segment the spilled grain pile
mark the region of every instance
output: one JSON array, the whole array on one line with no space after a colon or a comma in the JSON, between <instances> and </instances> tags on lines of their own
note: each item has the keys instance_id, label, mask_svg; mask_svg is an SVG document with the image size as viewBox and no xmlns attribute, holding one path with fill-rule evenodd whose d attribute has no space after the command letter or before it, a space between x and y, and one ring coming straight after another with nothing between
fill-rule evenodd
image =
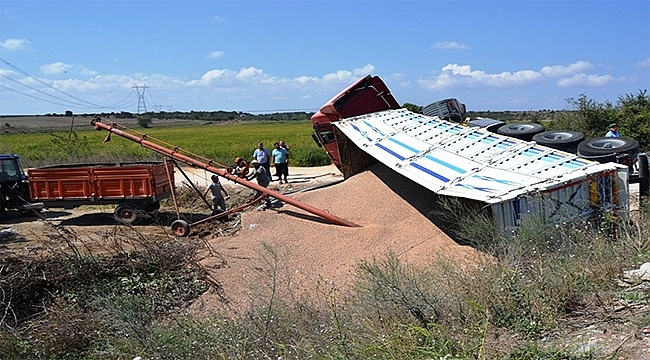
<instances>
[{"instance_id":1,"label":"spilled grain pile","mask_svg":"<svg viewBox=\"0 0 650 360\"><path fill-rule=\"evenodd\" d=\"M381 257L390 251L398 255L401 260L422 266L441 256L463 261L476 252L472 248L458 245L422 214L424 209L435 206L429 192L379 164L336 185L303 193L295 194L293 198L360 225L357 229L329 224L310 214L289 205L273 210L245 212L242 217L242 228L237 235L229 237L216 237L208 240L211 248L222 257L205 259L203 264L214 269L212 275L223 285L223 294L232 306L245 302L252 285L269 270L264 248L273 248L279 255L281 266L285 273L290 275L292 286L308 291L325 280L339 288L345 288L353 283L357 261ZM214 293L203 296L202 307L216 306L218 298Z\"/></svg>"}]
</instances>

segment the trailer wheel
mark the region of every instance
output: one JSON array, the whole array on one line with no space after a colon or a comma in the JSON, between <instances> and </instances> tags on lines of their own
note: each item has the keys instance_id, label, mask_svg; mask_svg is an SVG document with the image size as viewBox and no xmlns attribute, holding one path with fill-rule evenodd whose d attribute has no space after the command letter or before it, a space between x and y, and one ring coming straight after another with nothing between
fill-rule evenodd
<instances>
[{"instance_id":1,"label":"trailer wheel","mask_svg":"<svg viewBox=\"0 0 650 360\"><path fill-rule=\"evenodd\" d=\"M610 162L616 162L617 155L622 154L629 154L632 159L637 157L639 150L639 146L638 141L628 138L615 138L602 137L585 140L578 145L578 155L584 158L603 163Z\"/></svg>"},{"instance_id":2,"label":"trailer wheel","mask_svg":"<svg viewBox=\"0 0 650 360\"><path fill-rule=\"evenodd\" d=\"M558 150L575 153L579 144L585 139L584 134L576 131L562 130L558 130L554 131L547 131L534 135L531 139L540 145L549 147Z\"/></svg>"},{"instance_id":3,"label":"trailer wheel","mask_svg":"<svg viewBox=\"0 0 650 360\"><path fill-rule=\"evenodd\" d=\"M503 135L509 136L515 138L526 141L531 141L534 135L544 132L545 128L541 124L533 123L516 123L502 126L497 129L497 133Z\"/></svg>"},{"instance_id":4,"label":"trailer wheel","mask_svg":"<svg viewBox=\"0 0 650 360\"><path fill-rule=\"evenodd\" d=\"M133 204L126 203L118 205L114 211L114 218L119 222L129 225L134 225L142 219L140 214L141 210Z\"/></svg>"},{"instance_id":5,"label":"trailer wheel","mask_svg":"<svg viewBox=\"0 0 650 360\"><path fill-rule=\"evenodd\" d=\"M172 234L178 237L185 237L189 235L189 229L190 231L189 225L186 221L178 219L171 223Z\"/></svg>"}]
</instances>

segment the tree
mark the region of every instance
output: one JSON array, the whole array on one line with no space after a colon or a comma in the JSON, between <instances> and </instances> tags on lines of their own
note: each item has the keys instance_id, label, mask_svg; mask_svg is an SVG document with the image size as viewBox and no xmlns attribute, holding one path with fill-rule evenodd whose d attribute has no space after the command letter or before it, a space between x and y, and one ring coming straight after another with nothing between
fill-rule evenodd
<instances>
[{"instance_id":1,"label":"tree","mask_svg":"<svg viewBox=\"0 0 650 360\"><path fill-rule=\"evenodd\" d=\"M152 123L152 119L148 117L141 116L137 118L137 123L140 127L145 128L149 128L151 123Z\"/></svg>"},{"instance_id":2,"label":"tree","mask_svg":"<svg viewBox=\"0 0 650 360\"><path fill-rule=\"evenodd\" d=\"M410 103L405 103L401 106L404 108L412 112L421 114L422 112L423 107Z\"/></svg>"},{"instance_id":3,"label":"tree","mask_svg":"<svg viewBox=\"0 0 650 360\"><path fill-rule=\"evenodd\" d=\"M619 111L616 121L619 125L622 136L636 139L639 143L639 148L645 151L650 150L650 98L647 94L647 90L640 90L636 95L630 94L619 97L617 104Z\"/></svg>"},{"instance_id":4,"label":"tree","mask_svg":"<svg viewBox=\"0 0 650 360\"><path fill-rule=\"evenodd\" d=\"M561 130L572 130L581 132L588 138L603 137L610 123L617 123L620 132L623 137L632 138L638 141L641 151L647 151L650 147L650 98L645 90L641 90L636 94L630 94L619 97L616 106L609 102L599 103L582 94L576 99L570 98L566 100L575 110L564 112L551 124L551 128Z\"/></svg>"}]
</instances>

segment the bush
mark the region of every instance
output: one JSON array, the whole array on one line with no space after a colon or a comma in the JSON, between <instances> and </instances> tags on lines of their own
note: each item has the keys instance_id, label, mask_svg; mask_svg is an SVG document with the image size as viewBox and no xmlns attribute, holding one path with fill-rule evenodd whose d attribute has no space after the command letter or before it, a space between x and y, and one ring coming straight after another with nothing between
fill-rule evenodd
<instances>
[{"instance_id":1,"label":"bush","mask_svg":"<svg viewBox=\"0 0 650 360\"><path fill-rule=\"evenodd\" d=\"M621 96L615 105L608 101L604 103L599 103L583 94L576 99L571 98L566 100L575 111L565 112L550 124L551 129L558 130L572 130L581 132L588 138L603 137L607 131L609 123L618 123L621 136L635 139L639 142L639 146L642 151L650 151L650 98L645 90L641 90L636 95L632 94Z\"/></svg>"}]
</instances>

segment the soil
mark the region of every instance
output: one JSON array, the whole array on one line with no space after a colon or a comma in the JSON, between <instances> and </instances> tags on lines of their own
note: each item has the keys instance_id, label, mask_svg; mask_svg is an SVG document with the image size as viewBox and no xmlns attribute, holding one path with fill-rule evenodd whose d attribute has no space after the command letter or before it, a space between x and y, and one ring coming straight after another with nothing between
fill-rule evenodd
<instances>
[{"instance_id":1,"label":"soil","mask_svg":"<svg viewBox=\"0 0 650 360\"><path fill-rule=\"evenodd\" d=\"M288 195L294 199L342 218L360 226L348 227L333 224L291 205L275 203L273 208L264 210L252 207L236 216L229 223L209 222L191 227L190 236L207 244L201 262L222 287L205 293L190 309L197 314L206 314L218 309L237 312L244 308L262 279L269 276L269 268L273 266L270 255L276 255L281 263L283 272L290 275L291 287L299 292L314 289L324 282L339 289L345 289L354 283L357 262L383 256L390 250L403 261L417 265L425 265L443 256L459 264L468 264L479 255L475 249L458 244L428 219L434 205L433 200L421 197L422 189L381 165L377 165L344 181L339 171L333 166L314 168L290 168L289 184L271 183L270 188ZM112 206L70 209L45 209L40 217L25 218L6 213L0 221L0 256L5 252L38 254L46 251L47 246L66 246L66 244L47 244L51 234L61 231L60 225L74 233L87 251L102 251L101 241L107 233L136 231L141 234L165 237L171 233L169 226L161 226L151 221L127 230L113 219ZM583 343L586 349L594 349L615 359L650 359L650 337L629 320L643 312L647 313L647 308L622 308L613 305L609 313L600 312L588 318L567 319L560 342ZM184 169L189 179L176 174L176 186L189 181L201 187L206 187L211 174L195 169ZM250 196L254 191L229 181L223 181L224 186L232 198ZM164 223L169 224L176 214L168 211ZM194 220L208 215L192 213Z\"/></svg>"}]
</instances>

